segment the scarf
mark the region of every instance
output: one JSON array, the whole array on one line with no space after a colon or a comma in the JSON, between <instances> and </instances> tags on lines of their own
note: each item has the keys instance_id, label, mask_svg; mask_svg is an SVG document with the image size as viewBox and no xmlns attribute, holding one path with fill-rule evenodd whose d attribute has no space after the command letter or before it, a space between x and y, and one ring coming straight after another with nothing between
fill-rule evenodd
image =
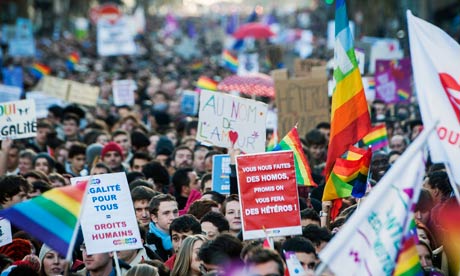
<instances>
[{"instance_id":1,"label":"scarf","mask_svg":"<svg viewBox=\"0 0 460 276\"><path fill-rule=\"evenodd\" d=\"M169 235L170 234L165 233L156 227L156 225L152 222L150 222L149 227L149 233L152 233L161 239L163 247L166 250L170 250L173 248L171 238Z\"/></svg>"}]
</instances>

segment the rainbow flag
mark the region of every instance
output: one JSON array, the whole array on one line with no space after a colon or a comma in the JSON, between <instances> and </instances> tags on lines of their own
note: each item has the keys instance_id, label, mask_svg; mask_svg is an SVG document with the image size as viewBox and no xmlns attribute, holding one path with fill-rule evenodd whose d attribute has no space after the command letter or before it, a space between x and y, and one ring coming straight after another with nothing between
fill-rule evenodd
<instances>
[{"instance_id":1,"label":"rainbow flag","mask_svg":"<svg viewBox=\"0 0 460 276\"><path fill-rule=\"evenodd\" d=\"M6 218L14 225L28 232L33 236L45 243L58 252L69 260L72 258L72 252L77 232L80 213L86 191L88 181L81 181L75 185L52 189L39 196L21 203L16 204L9 208L0 211L0 216Z\"/></svg>"},{"instance_id":2,"label":"rainbow flag","mask_svg":"<svg viewBox=\"0 0 460 276\"><path fill-rule=\"evenodd\" d=\"M307 186L312 186L316 187L317 185L313 180L311 176L311 172L310 167L308 161L305 156L297 131L297 127L294 127L279 143L272 151L285 150L292 150L294 154L294 161L296 173L296 181L298 185Z\"/></svg>"},{"instance_id":3,"label":"rainbow flag","mask_svg":"<svg viewBox=\"0 0 460 276\"><path fill-rule=\"evenodd\" d=\"M332 170L337 159L341 157L347 150L349 146L355 144L365 136L371 130L371 123L367 103L357 62L354 50L353 40L349 25L345 0L336 0L335 32L336 36L335 43L335 61L334 78L336 85L332 96L331 119L331 128L326 165L325 170L326 178L328 178ZM333 181L327 181L324 191L325 195L338 195ZM326 196L326 198L334 198L331 196Z\"/></svg>"},{"instance_id":4,"label":"rainbow flag","mask_svg":"<svg viewBox=\"0 0 460 276\"><path fill-rule=\"evenodd\" d=\"M402 89L398 89L397 92L398 95L400 100L408 100L410 96L409 92L406 91Z\"/></svg>"},{"instance_id":5,"label":"rainbow flag","mask_svg":"<svg viewBox=\"0 0 460 276\"><path fill-rule=\"evenodd\" d=\"M448 259L449 275L460 275L460 234L460 207L454 199L452 198L445 203L443 208L438 211L439 216L438 223L441 229L443 229L443 234L440 241L444 246L444 251L449 257Z\"/></svg>"},{"instance_id":6,"label":"rainbow flag","mask_svg":"<svg viewBox=\"0 0 460 276\"><path fill-rule=\"evenodd\" d=\"M79 53L73 52L68 56L66 63L69 70L74 70L76 63L77 65L80 61L80 58L78 54Z\"/></svg>"},{"instance_id":7,"label":"rainbow flag","mask_svg":"<svg viewBox=\"0 0 460 276\"><path fill-rule=\"evenodd\" d=\"M212 79L206 76L201 76L198 80L196 84L197 87L201 89L209 90L213 91L217 91L217 87L218 83Z\"/></svg>"},{"instance_id":8,"label":"rainbow flag","mask_svg":"<svg viewBox=\"0 0 460 276\"><path fill-rule=\"evenodd\" d=\"M328 201L351 196L358 198L363 197L366 191L369 168L372 156L372 152L370 149L366 150L350 146L346 159L341 158L337 158L332 171L326 183L326 187L330 187L330 189L324 190L323 201Z\"/></svg>"},{"instance_id":9,"label":"rainbow flag","mask_svg":"<svg viewBox=\"0 0 460 276\"><path fill-rule=\"evenodd\" d=\"M43 64L39 63L34 63L32 67L30 69L31 74L38 79L40 79L45 75L49 75L51 71L51 69L47 66Z\"/></svg>"},{"instance_id":10,"label":"rainbow flag","mask_svg":"<svg viewBox=\"0 0 460 276\"><path fill-rule=\"evenodd\" d=\"M277 130L274 130L272 135L267 145L266 149L267 153L269 151L271 151L278 145L279 139Z\"/></svg>"},{"instance_id":11,"label":"rainbow flag","mask_svg":"<svg viewBox=\"0 0 460 276\"><path fill-rule=\"evenodd\" d=\"M372 147L372 151L376 151L388 146L389 142L385 123L382 123L377 125L372 128L370 133L369 133L364 137L363 138L363 142L366 146L370 146Z\"/></svg>"},{"instance_id":12,"label":"rainbow flag","mask_svg":"<svg viewBox=\"0 0 460 276\"><path fill-rule=\"evenodd\" d=\"M199 70L203 69L204 65L202 61L196 61L194 62L190 65L190 69L193 71L201 71Z\"/></svg>"},{"instance_id":13,"label":"rainbow flag","mask_svg":"<svg viewBox=\"0 0 460 276\"><path fill-rule=\"evenodd\" d=\"M223 66L227 68L234 73L235 73L238 71L238 67L239 63L237 57L233 55L230 51L226 50L224 50L222 54L222 58Z\"/></svg>"},{"instance_id":14,"label":"rainbow flag","mask_svg":"<svg viewBox=\"0 0 460 276\"><path fill-rule=\"evenodd\" d=\"M418 239L415 221L412 217L410 224L409 231L405 236L400 251L399 251L393 276L423 276L424 272L421 265L418 253L416 247L417 242L418 244Z\"/></svg>"}]
</instances>

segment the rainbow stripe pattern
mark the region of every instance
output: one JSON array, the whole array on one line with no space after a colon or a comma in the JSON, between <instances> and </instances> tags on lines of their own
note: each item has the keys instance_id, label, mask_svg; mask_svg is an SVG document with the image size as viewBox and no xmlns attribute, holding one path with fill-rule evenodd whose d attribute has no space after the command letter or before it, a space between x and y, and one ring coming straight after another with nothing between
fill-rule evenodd
<instances>
[{"instance_id":1,"label":"rainbow stripe pattern","mask_svg":"<svg viewBox=\"0 0 460 276\"><path fill-rule=\"evenodd\" d=\"M194 62L190 65L190 69L193 71L199 71L203 69L204 65L202 61L196 61Z\"/></svg>"},{"instance_id":2,"label":"rainbow stripe pattern","mask_svg":"<svg viewBox=\"0 0 460 276\"><path fill-rule=\"evenodd\" d=\"M274 130L272 135L267 145L266 149L267 153L268 151L272 151L277 145L279 141L279 139L278 135L277 130Z\"/></svg>"},{"instance_id":3,"label":"rainbow stripe pattern","mask_svg":"<svg viewBox=\"0 0 460 276\"><path fill-rule=\"evenodd\" d=\"M217 91L217 87L218 83L212 79L206 76L201 76L198 80L196 84L197 87L201 89L209 90L213 91Z\"/></svg>"},{"instance_id":4,"label":"rainbow stripe pattern","mask_svg":"<svg viewBox=\"0 0 460 276\"><path fill-rule=\"evenodd\" d=\"M75 185L52 189L39 196L21 203L16 204L7 209L0 211L0 216L4 217L17 227L26 231L51 247L69 260L71 259L76 232L84 196L85 195L88 181L82 181Z\"/></svg>"},{"instance_id":5,"label":"rainbow stripe pattern","mask_svg":"<svg viewBox=\"0 0 460 276\"><path fill-rule=\"evenodd\" d=\"M366 150L351 146L350 147L346 159L341 158L337 158L332 171L326 183L326 187L330 188L324 190L323 201L327 201L352 196L356 198L360 198L364 196L366 190L369 168L372 156L372 152L370 149Z\"/></svg>"},{"instance_id":6,"label":"rainbow stripe pattern","mask_svg":"<svg viewBox=\"0 0 460 276\"><path fill-rule=\"evenodd\" d=\"M41 79L43 76L48 75L51 73L51 69L47 66L43 64L39 63L34 63L30 69L31 74L38 79Z\"/></svg>"},{"instance_id":7,"label":"rainbow stripe pattern","mask_svg":"<svg viewBox=\"0 0 460 276\"><path fill-rule=\"evenodd\" d=\"M230 51L226 50L224 50L222 54L222 58L223 66L227 68L234 73L235 73L238 71L238 67L239 63L237 57L233 55Z\"/></svg>"},{"instance_id":8,"label":"rainbow stripe pattern","mask_svg":"<svg viewBox=\"0 0 460 276\"><path fill-rule=\"evenodd\" d=\"M332 98L331 117L331 128L327 159L325 171L327 177L331 171L337 158L347 151L347 148L360 140L370 131L371 127L369 112L361 78L354 50L353 40L349 25L345 0L336 0L336 6L335 29L335 61L334 78L336 85ZM326 185L325 191L333 192L333 188Z\"/></svg>"},{"instance_id":9,"label":"rainbow stripe pattern","mask_svg":"<svg viewBox=\"0 0 460 276\"><path fill-rule=\"evenodd\" d=\"M76 63L77 65L80 61L80 58L78 54L79 53L73 52L68 56L66 63L69 70L74 70Z\"/></svg>"},{"instance_id":10,"label":"rainbow stripe pattern","mask_svg":"<svg viewBox=\"0 0 460 276\"><path fill-rule=\"evenodd\" d=\"M400 100L408 100L410 96L409 92L406 91L402 89L398 89L397 92L398 96Z\"/></svg>"},{"instance_id":11,"label":"rainbow stripe pattern","mask_svg":"<svg viewBox=\"0 0 460 276\"><path fill-rule=\"evenodd\" d=\"M297 127L294 127L279 143L272 151L285 150L292 150L294 155L294 161L296 173L296 181L298 185L305 186L318 186L312 179L310 167L308 161L305 156L297 131Z\"/></svg>"},{"instance_id":12,"label":"rainbow stripe pattern","mask_svg":"<svg viewBox=\"0 0 460 276\"><path fill-rule=\"evenodd\" d=\"M416 247L418 240L418 236L417 236L415 220L412 217L410 224L409 232L408 233L403 241L402 246L399 252L393 276L423 276L424 272L420 263L420 259Z\"/></svg>"},{"instance_id":13,"label":"rainbow stripe pattern","mask_svg":"<svg viewBox=\"0 0 460 276\"><path fill-rule=\"evenodd\" d=\"M366 135L363 139L363 143L367 146L371 146L372 147L372 151L376 151L388 146L389 142L385 123L384 123L376 125L372 128L370 133Z\"/></svg>"}]
</instances>

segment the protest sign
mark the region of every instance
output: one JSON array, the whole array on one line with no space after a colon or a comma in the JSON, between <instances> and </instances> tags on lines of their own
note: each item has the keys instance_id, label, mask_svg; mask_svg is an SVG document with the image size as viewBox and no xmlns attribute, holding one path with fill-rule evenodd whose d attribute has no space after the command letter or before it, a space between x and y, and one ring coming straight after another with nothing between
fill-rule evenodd
<instances>
[{"instance_id":1,"label":"protest sign","mask_svg":"<svg viewBox=\"0 0 460 276\"><path fill-rule=\"evenodd\" d=\"M310 75L300 78L282 79L280 75L274 79L276 95L276 105L278 109L278 129L280 136L283 136L291 130L294 125L298 124L299 134L301 137L305 135L307 131L315 127L319 122L329 122L330 111L329 109L328 86L325 67L321 66L317 67L312 66Z\"/></svg>"},{"instance_id":2,"label":"protest sign","mask_svg":"<svg viewBox=\"0 0 460 276\"><path fill-rule=\"evenodd\" d=\"M251 54L242 54L238 56L238 67L237 74L241 76L242 75L246 75L256 73L260 72L259 71L259 64L258 60L259 56L256 52Z\"/></svg>"},{"instance_id":3,"label":"protest sign","mask_svg":"<svg viewBox=\"0 0 460 276\"><path fill-rule=\"evenodd\" d=\"M11 225L9 221L6 219L0 218L0 247L5 245L11 243L13 238L12 237Z\"/></svg>"},{"instance_id":4,"label":"protest sign","mask_svg":"<svg viewBox=\"0 0 460 276\"><path fill-rule=\"evenodd\" d=\"M199 96L197 92L189 90L185 90L182 94L181 107L181 112L186 115L193 116L195 116L198 112L198 104Z\"/></svg>"},{"instance_id":5,"label":"protest sign","mask_svg":"<svg viewBox=\"0 0 460 276\"><path fill-rule=\"evenodd\" d=\"M8 52L10 56L24 57L27 56L35 56L35 44L33 34L33 30L32 23L30 19L22 18L17 18L16 20L15 37L8 40L9 44Z\"/></svg>"},{"instance_id":6,"label":"protest sign","mask_svg":"<svg viewBox=\"0 0 460 276\"><path fill-rule=\"evenodd\" d=\"M139 229L135 215L129 188L125 173L121 172L108 174L71 178L71 182L73 185L81 181L91 180L88 188L85 202L82 208L81 222L82 230L88 254L100 253L141 248L142 244Z\"/></svg>"},{"instance_id":7,"label":"protest sign","mask_svg":"<svg viewBox=\"0 0 460 276\"><path fill-rule=\"evenodd\" d=\"M375 82L376 98L382 100L386 103L390 104L395 103L409 103L412 93L411 82L412 84L412 67L410 58L403 58L405 59L393 60L377 60L376 65Z\"/></svg>"},{"instance_id":8,"label":"protest sign","mask_svg":"<svg viewBox=\"0 0 460 276\"><path fill-rule=\"evenodd\" d=\"M314 59L295 59L294 62L294 73L295 77L311 77L309 76L318 77L322 77L327 69L323 66L326 66L326 62L324 60Z\"/></svg>"},{"instance_id":9,"label":"protest sign","mask_svg":"<svg viewBox=\"0 0 460 276\"><path fill-rule=\"evenodd\" d=\"M22 92L23 86L23 71L22 67L18 66L11 66L3 68L2 67L3 83L4 85L15 86L21 88L21 92Z\"/></svg>"},{"instance_id":10,"label":"protest sign","mask_svg":"<svg viewBox=\"0 0 460 276\"><path fill-rule=\"evenodd\" d=\"M89 106L96 106L97 100L99 96L99 87L88 85L90 84L78 83L80 82L71 81L70 84L67 101L69 102L76 103Z\"/></svg>"},{"instance_id":11,"label":"protest sign","mask_svg":"<svg viewBox=\"0 0 460 276\"><path fill-rule=\"evenodd\" d=\"M245 240L249 239L264 238L267 236L278 236L297 235L302 233L300 219L300 212L294 162L294 155L292 151L280 151L257 154L241 155L236 157L240 203L242 219L243 237Z\"/></svg>"},{"instance_id":12,"label":"protest sign","mask_svg":"<svg viewBox=\"0 0 460 276\"><path fill-rule=\"evenodd\" d=\"M123 17L112 23L105 19L99 19L97 23L97 51L100 56L132 55L136 53L136 47L130 25L128 20Z\"/></svg>"},{"instance_id":13,"label":"protest sign","mask_svg":"<svg viewBox=\"0 0 460 276\"><path fill-rule=\"evenodd\" d=\"M363 75L365 71L365 49L355 48L355 55L361 75Z\"/></svg>"},{"instance_id":14,"label":"protest sign","mask_svg":"<svg viewBox=\"0 0 460 276\"><path fill-rule=\"evenodd\" d=\"M62 79L55 77L48 76L44 76L43 79L42 89L44 93L51 97L53 97L58 98L63 100L67 100L70 83L68 80Z\"/></svg>"},{"instance_id":15,"label":"protest sign","mask_svg":"<svg viewBox=\"0 0 460 276\"><path fill-rule=\"evenodd\" d=\"M0 103L0 141L8 138L13 139L19 139L32 137L36 137L37 127L37 121L35 111L35 102L32 100L23 100L19 101L15 101Z\"/></svg>"},{"instance_id":16,"label":"protest sign","mask_svg":"<svg viewBox=\"0 0 460 276\"><path fill-rule=\"evenodd\" d=\"M36 114L37 118L46 118L48 113L48 107L55 105L62 106L66 104L63 100L53 97L47 95L41 91L30 91L26 93L26 97L27 99L31 99L35 101L36 109Z\"/></svg>"},{"instance_id":17,"label":"protest sign","mask_svg":"<svg viewBox=\"0 0 460 276\"><path fill-rule=\"evenodd\" d=\"M22 89L19 87L6 85L0 84L0 102L15 101L20 100Z\"/></svg>"},{"instance_id":18,"label":"protest sign","mask_svg":"<svg viewBox=\"0 0 460 276\"><path fill-rule=\"evenodd\" d=\"M137 86L134 80L115 80L112 82L113 90L113 100L115 105L118 106L124 105L133 106L135 102L134 95L134 90L136 90Z\"/></svg>"},{"instance_id":19,"label":"protest sign","mask_svg":"<svg viewBox=\"0 0 460 276\"><path fill-rule=\"evenodd\" d=\"M404 54L400 47L400 43L398 39L393 39L387 38L383 39L380 38L373 40L374 42L371 47L369 59L369 73L373 75L376 71L376 60L388 60L399 59L403 58Z\"/></svg>"},{"instance_id":20,"label":"protest sign","mask_svg":"<svg viewBox=\"0 0 460 276\"><path fill-rule=\"evenodd\" d=\"M231 174L230 167L230 156L226 154L219 154L213 156L212 180L212 190L220 193L226 195L230 194L230 172Z\"/></svg>"},{"instance_id":21,"label":"protest sign","mask_svg":"<svg viewBox=\"0 0 460 276\"><path fill-rule=\"evenodd\" d=\"M242 151L248 153L264 152L265 148L266 132L265 121L266 123L267 105L264 103L238 97L222 93L202 90L200 97L199 119L196 138L199 141L204 143L227 148L233 144Z\"/></svg>"}]
</instances>

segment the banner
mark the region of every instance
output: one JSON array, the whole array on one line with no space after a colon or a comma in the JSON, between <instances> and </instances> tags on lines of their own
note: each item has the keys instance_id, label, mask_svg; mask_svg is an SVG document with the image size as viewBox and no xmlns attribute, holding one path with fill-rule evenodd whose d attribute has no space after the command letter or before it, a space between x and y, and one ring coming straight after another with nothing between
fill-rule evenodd
<instances>
[{"instance_id":1,"label":"banner","mask_svg":"<svg viewBox=\"0 0 460 276\"><path fill-rule=\"evenodd\" d=\"M71 178L72 185L85 180L92 178L88 188L85 203L82 210L81 219L81 224L88 255L92 254L142 248L142 243L130 193L125 173L120 173L103 174L99 175Z\"/></svg>"},{"instance_id":2,"label":"banner","mask_svg":"<svg viewBox=\"0 0 460 276\"><path fill-rule=\"evenodd\" d=\"M42 89L45 94L51 97L58 98L58 99L67 100L68 96L68 92L70 84L70 81L63 79L55 77L49 76L44 76L42 82Z\"/></svg>"},{"instance_id":3,"label":"banner","mask_svg":"<svg viewBox=\"0 0 460 276\"><path fill-rule=\"evenodd\" d=\"M286 79L282 79L280 74L279 78L274 78L276 94L276 105L278 109L278 130L281 137L287 134L298 122L299 136L303 137L310 129L315 128L318 123L323 122L330 122L330 116L328 90L328 86L325 68L321 66L325 70L319 70L312 67L309 77Z\"/></svg>"},{"instance_id":4,"label":"banner","mask_svg":"<svg viewBox=\"0 0 460 276\"><path fill-rule=\"evenodd\" d=\"M137 88L137 86L134 80L115 80L112 82L113 92L113 99L114 103L116 106L120 106L124 105L133 106L135 103L134 92Z\"/></svg>"},{"instance_id":5,"label":"banner","mask_svg":"<svg viewBox=\"0 0 460 276\"><path fill-rule=\"evenodd\" d=\"M224 195L230 195L230 176L231 172L230 167L230 156L226 154L218 154L213 156L212 180L212 190Z\"/></svg>"},{"instance_id":6,"label":"banner","mask_svg":"<svg viewBox=\"0 0 460 276\"><path fill-rule=\"evenodd\" d=\"M110 22L104 19L99 19L97 23L97 51L100 56L109 56L128 55L132 55L136 53L136 47L133 35L131 31L131 27L128 20L122 17L114 22Z\"/></svg>"},{"instance_id":7,"label":"banner","mask_svg":"<svg viewBox=\"0 0 460 276\"><path fill-rule=\"evenodd\" d=\"M36 108L36 114L37 118L46 118L48 114L48 108L53 105L64 106L66 105L66 102L60 99L53 97L47 95L41 91L30 91L26 93L26 99L29 99L34 100Z\"/></svg>"},{"instance_id":8,"label":"banner","mask_svg":"<svg viewBox=\"0 0 460 276\"><path fill-rule=\"evenodd\" d=\"M242 98L222 93L202 90L200 97L199 119L196 138L200 142L226 148L230 147L233 144L245 153L265 152L266 129L265 125L267 110L267 104L260 102Z\"/></svg>"},{"instance_id":9,"label":"banner","mask_svg":"<svg viewBox=\"0 0 460 276\"><path fill-rule=\"evenodd\" d=\"M292 151L279 151L258 154L242 155L236 157L240 203L241 207L242 223L243 236L244 240L262 238L273 236L279 236L298 235L302 233L300 221L300 214L298 194L294 163L294 156Z\"/></svg>"},{"instance_id":10,"label":"banner","mask_svg":"<svg viewBox=\"0 0 460 276\"><path fill-rule=\"evenodd\" d=\"M19 101L6 102L0 103L0 140L4 140L8 138L13 139L19 139L32 137L36 137L37 127L37 120L35 112L35 102L31 100L23 100Z\"/></svg>"},{"instance_id":11,"label":"banner","mask_svg":"<svg viewBox=\"0 0 460 276\"><path fill-rule=\"evenodd\" d=\"M198 110L199 96L197 92L189 90L185 90L182 94L181 106L181 112L186 115L191 116L196 116L198 112Z\"/></svg>"},{"instance_id":12,"label":"banner","mask_svg":"<svg viewBox=\"0 0 460 276\"><path fill-rule=\"evenodd\" d=\"M460 45L442 30L427 22L414 16L408 11L407 16L408 20L410 48L412 57L415 85L418 96L418 100L424 125L432 124L438 120L437 135L432 135L429 140L430 155L433 163L445 163L448 170L453 174L456 184L460 185L460 103L460 66L458 62L460 58Z\"/></svg>"},{"instance_id":13,"label":"banner","mask_svg":"<svg viewBox=\"0 0 460 276\"><path fill-rule=\"evenodd\" d=\"M69 102L90 106L96 106L97 101L99 96L99 87L73 81L71 81L70 84L67 101Z\"/></svg>"},{"instance_id":14,"label":"banner","mask_svg":"<svg viewBox=\"0 0 460 276\"><path fill-rule=\"evenodd\" d=\"M412 70L410 58L403 58L405 59L393 60L377 60L376 65L375 82L376 98L382 100L387 104L400 103L409 103L412 95Z\"/></svg>"},{"instance_id":15,"label":"banner","mask_svg":"<svg viewBox=\"0 0 460 276\"><path fill-rule=\"evenodd\" d=\"M15 101L16 101L20 100L22 89L19 87L6 85L0 84L0 102Z\"/></svg>"},{"instance_id":16,"label":"banner","mask_svg":"<svg viewBox=\"0 0 460 276\"><path fill-rule=\"evenodd\" d=\"M16 23L15 33L15 37L8 40L9 44L8 51L9 55L14 57L18 57L35 56L35 43L33 35L33 30L32 23L30 19L22 18L17 18Z\"/></svg>"}]
</instances>

